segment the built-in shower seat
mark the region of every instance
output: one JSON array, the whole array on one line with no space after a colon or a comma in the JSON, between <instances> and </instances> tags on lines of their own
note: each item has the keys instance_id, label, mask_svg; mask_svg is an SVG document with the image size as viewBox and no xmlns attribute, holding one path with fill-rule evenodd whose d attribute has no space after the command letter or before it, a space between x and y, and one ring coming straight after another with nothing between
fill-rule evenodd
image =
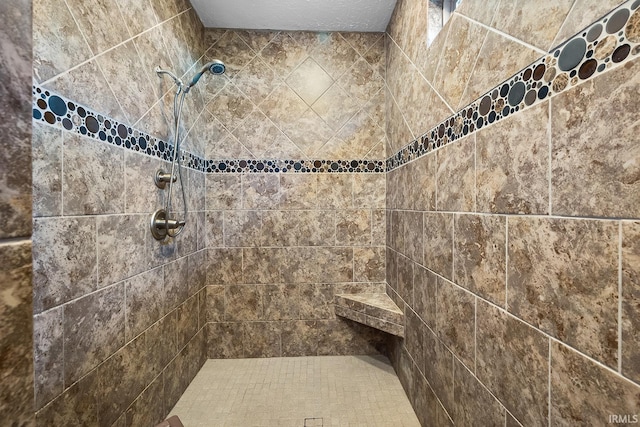
<instances>
[{"instance_id":1,"label":"built-in shower seat","mask_svg":"<svg viewBox=\"0 0 640 427\"><path fill-rule=\"evenodd\" d=\"M349 319L400 337L404 337L404 313L393 301L386 293L361 293L357 294L339 294L335 296L335 315Z\"/></svg>"}]
</instances>

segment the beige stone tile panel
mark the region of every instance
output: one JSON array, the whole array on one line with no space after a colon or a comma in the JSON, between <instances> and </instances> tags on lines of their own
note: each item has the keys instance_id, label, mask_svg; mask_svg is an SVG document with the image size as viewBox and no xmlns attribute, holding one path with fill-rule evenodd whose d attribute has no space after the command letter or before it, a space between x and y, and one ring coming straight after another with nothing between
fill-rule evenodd
<instances>
[{"instance_id":1,"label":"beige stone tile panel","mask_svg":"<svg viewBox=\"0 0 640 427\"><path fill-rule=\"evenodd\" d=\"M573 425L586 422L590 424L607 424L613 421L612 416L628 416L632 424L640 409L640 405L638 397L638 386L587 359L568 347L560 343L554 342L551 349L551 423L555 425Z\"/></svg>"},{"instance_id":2,"label":"beige stone tile panel","mask_svg":"<svg viewBox=\"0 0 640 427\"><path fill-rule=\"evenodd\" d=\"M544 103L499 121L488 129L482 130L476 133L477 143L476 149L477 169L477 197L478 211L496 213L533 214L547 214L549 209L549 105Z\"/></svg>"},{"instance_id":3,"label":"beige stone tile panel","mask_svg":"<svg viewBox=\"0 0 640 427\"><path fill-rule=\"evenodd\" d=\"M510 311L531 324L609 366L617 367L618 349L618 224L612 221L574 220L570 219L509 218L509 228L508 307Z\"/></svg>"},{"instance_id":4,"label":"beige stone tile panel","mask_svg":"<svg viewBox=\"0 0 640 427\"><path fill-rule=\"evenodd\" d=\"M640 216L640 181L636 178L640 172L640 131L640 126L635 113L640 102L636 94L640 89L640 62L632 61L619 68L589 81L552 99L552 210L554 214L578 216L634 217Z\"/></svg>"},{"instance_id":5,"label":"beige stone tile panel","mask_svg":"<svg viewBox=\"0 0 640 427\"><path fill-rule=\"evenodd\" d=\"M64 0L44 0L33 2L33 59L34 79L41 83L75 66L91 57L92 53L77 25Z\"/></svg>"},{"instance_id":6,"label":"beige stone tile panel","mask_svg":"<svg viewBox=\"0 0 640 427\"><path fill-rule=\"evenodd\" d=\"M526 42L544 51L549 50L558 31L562 25L573 4L573 0L561 0L554 2L531 2L523 0L517 0L509 2L502 2L496 12L492 26L508 34Z\"/></svg>"},{"instance_id":7,"label":"beige stone tile panel","mask_svg":"<svg viewBox=\"0 0 640 427\"><path fill-rule=\"evenodd\" d=\"M640 378L640 340L636 332L638 327L638 298L640 298L640 222L636 221L630 222L624 221L622 225L622 323L622 374L637 382Z\"/></svg>"},{"instance_id":8,"label":"beige stone tile panel","mask_svg":"<svg viewBox=\"0 0 640 427\"><path fill-rule=\"evenodd\" d=\"M478 299L477 316L477 355L476 376L488 389L492 394L498 398L513 415L525 425L535 425L546 424L548 416L549 370L549 340L540 333L522 322L510 316L503 311Z\"/></svg>"}]
</instances>

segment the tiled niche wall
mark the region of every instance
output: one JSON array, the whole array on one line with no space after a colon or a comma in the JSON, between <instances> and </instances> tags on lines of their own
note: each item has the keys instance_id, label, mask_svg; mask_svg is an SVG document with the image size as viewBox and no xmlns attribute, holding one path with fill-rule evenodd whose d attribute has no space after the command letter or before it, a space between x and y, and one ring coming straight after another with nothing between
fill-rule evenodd
<instances>
[{"instance_id":1,"label":"tiled niche wall","mask_svg":"<svg viewBox=\"0 0 640 427\"><path fill-rule=\"evenodd\" d=\"M387 290L406 311L406 341L396 341L393 353L394 365L423 425L547 425L608 424L618 416L639 414L638 386L637 293L640 266L638 161L640 157L637 120L640 64L637 59L639 2L628 1L623 7L637 11L608 16L602 25L592 57L601 62L621 46L626 63L580 83L581 75L564 82L551 77L553 96L504 118L406 163L400 162L387 175ZM465 1L428 50L425 46L425 2L399 1L388 30L387 118L388 152L394 153L530 63L617 6L620 2L572 1L553 2ZM613 55L605 64L619 62Z\"/></svg>"},{"instance_id":2,"label":"tiled niche wall","mask_svg":"<svg viewBox=\"0 0 640 427\"><path fill-rule=\"evenodd\" d=\"M0 39L2 43L2 60L0 64L0 95L4 101L0 111L0 143L2 150L0 157L0 209L2 220L0 224L0 255L3 265L0 275L0 375L2 386L0 393L0 416L8 425L23 426L33 426L33 374L31 252L31 114L30 110L31 58L32 39L31 34L31 2L27 0L0 3Z\"/></svg>"},{"instance_id":3,"label":"tiled niche wall","mask_svg":"<svg viewBox=\"0 0 640 427\"><path fill-rule=\"evenodd\" d=\"M297 173L295 164L287 172L255 173L209 173L206 178L206 234L209 257L207 280L208 357L212 358L360 354L378 353L385 343L384 335L333 315L333 294L384 289L385 175L357 165L360 173L330 173L329 163L314 169L315 159L384 160L384 38L383 34L228 31L206 30L206 38L214 45L207 53L207 59L223 58L227 65L226 83L207 105L208 116L201 126L209 131L207 159L303 159L309 173ZM349 171L350 162L342 170Z\"/></svg>"},{"instance_id":4,"label":"tiled niche wall","mask_svg":"<svg viewBox=\"0 0 640 427\"><path fill-rule=\"evenodd\" d=\"M168 142L171 132L166 125L172 121L172 92L170 82L157 78L153 70L157 64L181 74L199 65L204 53L203 28L187 1L145 1L89 2L62 0L39 0L34 2L34 76L39 89L33 89L33 97L59 113L62 106L41 93L49 89L73 101L74 109L70 124L77 130L84 124L86 131L64 131L64 115L46 114L33 122L33 206L35 393L36 422L43 425L155 425L168 413L205 360L205 304L206 250L197 230L204 225L204 173L191 169L184 171L188 202L187 228L177 240L161 243L152 238L148 225L151 213L164 205L165 191L155 188L152 178L158 168L169 169L166 162L102 140L91 129L95 123L79 114L80 105L100 113L110 121L148 131ZM206 84L188 98L185 133L204 107ZM191 152L204 151L195 133L188 139Z\"/></svg>"}]
</instances>

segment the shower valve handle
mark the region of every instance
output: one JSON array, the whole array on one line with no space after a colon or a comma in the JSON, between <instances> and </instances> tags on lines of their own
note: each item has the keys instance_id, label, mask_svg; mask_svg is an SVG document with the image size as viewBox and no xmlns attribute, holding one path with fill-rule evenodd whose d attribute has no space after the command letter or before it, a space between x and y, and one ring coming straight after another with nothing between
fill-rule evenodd
<instances>
[{"instance_id":1,"label":"shower valve handle","mask_svg":"<svg viewBox=\"0 0 640 427\"><path fill-rule=\"evenodd\" d=\"M173 175L173 176L169 173L165 172L161 169L156 172L154 179L155 184L158 188L163 189L165 188L166 184L167 183L171 181L172 182L176 182L177 180L177 176Z\"/></svg>"}]
</instances>

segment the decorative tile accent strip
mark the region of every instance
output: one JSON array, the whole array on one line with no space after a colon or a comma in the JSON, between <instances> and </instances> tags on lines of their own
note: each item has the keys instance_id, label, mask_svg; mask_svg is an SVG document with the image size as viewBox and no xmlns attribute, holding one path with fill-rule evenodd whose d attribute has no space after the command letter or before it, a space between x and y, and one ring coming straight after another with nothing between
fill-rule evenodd
<instances>
[{"instance_id":1,"label":"decorative tile accent strip","mask_svg":"<svg viewBox=\"0 0 640 427\"><path fill-rule=\"evenodd\" d=\"M600 74L636 58L640 52L640 0L629 0L570 39L496 87L403 148L386 160L386 170L390 171L443 146L473 133L510 115L548 99Z\"/></svg>"},{"instance_id":2,"label":"decorative tile accent strip","mask_svg":"<svg viewBox=\"0 0 640 427\"><path fill-rule=\"evenodd\" d=\"M33 119L67 131L83 135L107 143L169 161L173 148L173 144L157 138L105 116L43 88L33 85ZM181 162L189 168L210 173L277 173L281 172L304 173L384 173L384 160L207 160L183 150Z\"/></svg>"},{"instance_id":3,"label":"decorative tile accent strip","mask_svg":"<svg viewBox=\"0 0 640 427\"><path fill-rule=\"evenodd\" d=\"M320 173L324 172L333 173L380 173L385 172L383 160L208 160L206 166L206 172L212 173L223 172L228 173L269 172Z\"/></svg>"}]
</instances>

